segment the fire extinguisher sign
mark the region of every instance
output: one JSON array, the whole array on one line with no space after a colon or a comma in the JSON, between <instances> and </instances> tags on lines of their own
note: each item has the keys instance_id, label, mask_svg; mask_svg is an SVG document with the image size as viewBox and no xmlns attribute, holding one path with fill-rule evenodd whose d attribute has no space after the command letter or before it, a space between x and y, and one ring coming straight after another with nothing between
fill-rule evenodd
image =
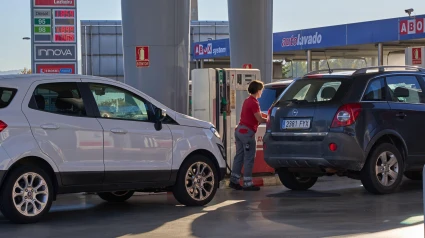
<instances>
[{"instance_id":1,"label":"fire extinguisher sign","mask_svg":"<svg viewBox=\"0 0 425 238\"><path fill-rule=\"evenodd\" d=\"M149 58L149 47L147 46L136 46L136 67L141 68L145 67L149 67L150 63Z\"/></svg>"},{"instance_id":2,"label":"fire extinguisher sign","mask_svg":"<svg viewBox=\"0 0 425 238\"><path fill-rule=\"evenodd\" d=\"M412 48L412 64L415 65L421 65L422 63L422 48Z\"/></svg>"}]
</instances>

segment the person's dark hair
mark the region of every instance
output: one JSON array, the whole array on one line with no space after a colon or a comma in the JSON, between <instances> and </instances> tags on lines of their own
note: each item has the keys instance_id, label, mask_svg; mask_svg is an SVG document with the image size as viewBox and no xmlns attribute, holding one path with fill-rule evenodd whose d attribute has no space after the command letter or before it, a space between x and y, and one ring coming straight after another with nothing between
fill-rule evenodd
<instances>
[{"instance_id":1,"label":"person's dark hair","mask_svg":"<svg viewBox=\"0 0 425 238\"><path fill-rule=\"evenodd\" d=\"M248 89L249 94L256 94L256 93L264 88L264 86L263 82L258 80L255 80L253 81L249 84Z\"/></svg>"}]
</instances>

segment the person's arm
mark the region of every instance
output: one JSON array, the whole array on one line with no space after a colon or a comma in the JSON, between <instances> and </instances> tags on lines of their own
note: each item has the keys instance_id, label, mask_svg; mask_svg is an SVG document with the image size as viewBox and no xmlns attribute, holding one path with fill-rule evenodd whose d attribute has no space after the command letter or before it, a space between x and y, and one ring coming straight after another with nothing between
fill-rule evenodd
<instances>
[{"instance_id":1,"label":"person's arm","mask_svg":"<svg viewBox=\"0 0 425 238\"><path fill-rule=\"evenodd\" d=\"M263 117L262 114L264 113L258 112L254 114L255 117L260 124L262 123L266 123L267 121L267 117Z\"/></svg>"},{"instance_id":2,"label":"person's arm","mask_svg":"<svg viewBox=\"0 0 425 238\"><path fill-rule=\"evenodd\" d=\"M264 118L268 118L268 114L262 113L261 112L261 116Z\"/></svg>"}]
</instances>

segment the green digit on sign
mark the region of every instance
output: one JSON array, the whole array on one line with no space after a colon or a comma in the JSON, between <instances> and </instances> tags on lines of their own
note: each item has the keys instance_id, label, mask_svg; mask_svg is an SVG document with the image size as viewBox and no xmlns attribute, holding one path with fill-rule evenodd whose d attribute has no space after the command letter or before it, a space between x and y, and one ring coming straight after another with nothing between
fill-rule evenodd
<instances>
[{"instance_id":1,"label":"green digit on sign","mask_svg":"<svg viewBox=\"0 0 425 238\"><path fill-rule=\"evenodd\" d=\"M51 25L51 19L49 18L35 18L34 20L34 24L37 25Z\"/></svg>"}]
</instances>

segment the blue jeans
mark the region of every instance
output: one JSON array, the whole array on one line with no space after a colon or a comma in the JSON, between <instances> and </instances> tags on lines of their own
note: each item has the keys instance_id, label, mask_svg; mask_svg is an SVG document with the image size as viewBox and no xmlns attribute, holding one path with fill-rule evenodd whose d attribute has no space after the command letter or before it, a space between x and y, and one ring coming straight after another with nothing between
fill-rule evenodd
<instances>
[{"instance_id":1,"label":"blue jeans","mask_svg":"<svg viewBox=\"0 0 425 238\"><path fill-rule=\"evenodd\" d=\"M235 131L236 147L236 154L233 161L232 170L230 181L234 183L239 184L241 176L242 167L244 168L243 179L244 183L243 184L244 187L248 187L253 185L252 177L252 173L256 151L256 145L255 132L247 127L239 124Z\"/></svg>"}]
</instances>

